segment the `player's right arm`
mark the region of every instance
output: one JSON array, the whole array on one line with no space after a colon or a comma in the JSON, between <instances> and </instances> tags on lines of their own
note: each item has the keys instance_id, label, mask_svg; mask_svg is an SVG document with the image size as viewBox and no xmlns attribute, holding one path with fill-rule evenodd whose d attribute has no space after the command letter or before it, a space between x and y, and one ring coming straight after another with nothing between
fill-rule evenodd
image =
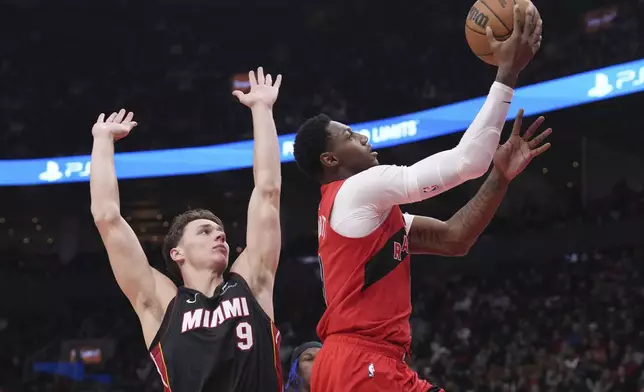
<instances>
[{"instance_id":1,"label":"player's right arm","mask_svg":"<svg viewBox=\"0 0 644 392\"><path fill-rule=\"evenodd\" d=\"M495 81L483 106L472 123L465 132L457 146L451 149L434 154L410 166L379 165L357 174L347 179L337 194L331 218L331 226L340 234L351 237L359 237L369 234L368 226L373 230L380 223L370 217L381 217L389 211L393 206L413 203L433 197L457 186L469 180L481 177L488 171L494 154L499 144L501 131L505 121L513 94L513 89ZM342 230L343 225L352 226L354 221L367 231L350 229ZM366 225L366 221L373 221L373 224Z\"/></svg>"},{"instance_id":2,"label":"player's right arm","mask_svg":"<svg viewBox=\"0 0 644 392\"><path fill-rule=\"evenodd\" d=\"M114 164L114 142L126 136L137 125L131 112L125 118L125 111L121 110L118 114L114 113L105 120L104 114L100 115L92 130L94 138L91 159L90 189L91 197L91 212L107 252L114 275L119 286L134 308L141 322L146 343L149 347L160 326L166 308L170 301L176 295L176 286L167 277L151 267L136 235L129 225L121 215L118 187Z\"/></svg>"},{"instance_id":3,"label":"player's right arm","mask_svg":"<svg viewBox=\"0 0 644 392\"><path fill-rule=\"evenodd\" d=\"M491 88L484 104L456 147L430 156L409 167L399 166L377 166L353 176L344 183L336 198L331 219L331 226L341 234L351 237L360 237L368 234L381 222L392 206L417 202L437 195L470 180L483 176L488 170L499 144L501 132L508 113L518 75L532 59L541 46L542 21L532 3L526 10L526 23L522 27L517 21L521 18L515 17L515 25L511 37L501 43L493 37L491 30L487 31L491 47L499 66L496 79ZM517 6L514 12L520 12Z\"/></svg>"}]
</instances>

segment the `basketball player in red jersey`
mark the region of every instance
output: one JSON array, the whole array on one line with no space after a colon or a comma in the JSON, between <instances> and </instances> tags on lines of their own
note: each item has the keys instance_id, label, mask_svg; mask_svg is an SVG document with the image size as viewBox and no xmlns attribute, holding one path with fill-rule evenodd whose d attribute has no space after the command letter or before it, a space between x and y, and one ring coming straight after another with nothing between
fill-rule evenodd
<instances>
[{"instance_id":1,"label":"basketball player in red jersey","mask_svg":"<svg viewBox=\"0 0 644 392\"><path fill-rule=\"evenodd\" d=\"M522 171L532 159L549 148L549 144L539 146L552 130L548 130L532 139L532 135L544 120L539 118L522 137L520 131L523 112L519 112L512 134L506 143L499 147L501 129L505 121L518 75L534 56L540 45L542 23L533 5L527 9L525 30L516 25L513 35L505 42L491 42L499 68L496 79L482 108L455 148L431 156L409 167L380 165L365 136L354 132L347 126L320 115L306 121L296 135L294 150L295 159L302 170L320 182L322 195L318 216L319 256L327 308L316 329L324 345L313 364L311 387L312 392L442 391L420 378L404 362L411 343L409 318L411 313L410 282L410 253L423 253L455 256L465 254L488 224L499 205L510 181ZM432 218L403 215L398 205L421 201L485 174L493 160L494 168L476 196L450 219L444 222Z\"/></svg>"},{"instance_id":2,"label":"basketball player in red jersey","mask_svg":"<svg viewBox=\"0 0 644 392\"><path fill-rule=\"evenodd\" d=\"M192 210L178 216L173 222L163 248L169 272L177 272L185 286L178 287L167 277L150 266L135 233L121 215L117 181L114 165L114 142L127 136L137 124L124 109L107 117L101 114L92 130L94 138L91 162L91 210L108 255L117 282L138 315L146 345L161 377L166 391L214 392L219 391L253 392L258 391L282 392L282 378L278 352L279 336L273 322L273 285L280 252L281 238L279 211L281 180L279 147L272 110L281 82L281 75L274 81L259 68L256 77L254 71L249 73L251 88L247 94L236 91L234 96L251 109L254 129L254 189L249 201L246 247L225 277L224 272L228 266L229 248L222 223L212 212L205 210Z\"/></svg>"}]
</instances>

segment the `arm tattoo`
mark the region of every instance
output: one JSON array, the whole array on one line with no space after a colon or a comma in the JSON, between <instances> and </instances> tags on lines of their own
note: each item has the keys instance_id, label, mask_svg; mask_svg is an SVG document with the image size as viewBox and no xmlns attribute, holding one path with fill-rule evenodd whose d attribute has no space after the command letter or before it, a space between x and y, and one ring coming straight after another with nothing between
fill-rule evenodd
<instances>
[{"instance_id":1,"label":"arm tattoo","mask_svg":"<svg viewBox=\"0 0 644 392\"><path fill-rule=\"evenodd\" d=\"M419 254L426 253L449 256L452 252L449 252L450 247L448 243L449 239L448 238L444 238L443 231L429 227L424 227L420 230L414 230L413 226L408 238L409 238L409 247L412 254Z\"/></svg>"},{"instance_id":2,"label":"arm tattoo","mask_svg":"<svg viewBox=\"0 0 644 392\"><path fill-rule=\"evenodd\" d=\"M491 221L502 201L506 192L508 184L494 169L488 177L477 193L470 201L448 220L448 224L453 226L460 243L467 244L467 248L471 247Z\"/></svg>"}]
</instances>

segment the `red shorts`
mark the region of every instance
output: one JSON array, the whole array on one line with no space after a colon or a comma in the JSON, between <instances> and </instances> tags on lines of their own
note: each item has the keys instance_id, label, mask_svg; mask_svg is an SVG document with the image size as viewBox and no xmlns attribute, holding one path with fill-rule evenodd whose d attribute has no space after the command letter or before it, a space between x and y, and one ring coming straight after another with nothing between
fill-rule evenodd
<instances>
[{"instance_id":1,"label":"red shorts","mask_svg":"<svg viewBox=\"0 0 644 392\"><path fill-rule=\"evenodd\" d=\"M333 335L326 338L322 348L314 361L311 378L311 392L390 392L394 391L415 392L444 392L443 390L423 380L419 380L417 373L410 369L404 361L404 349L372 342L358 338L344 335Z\"/></svg>"}]
</instances>

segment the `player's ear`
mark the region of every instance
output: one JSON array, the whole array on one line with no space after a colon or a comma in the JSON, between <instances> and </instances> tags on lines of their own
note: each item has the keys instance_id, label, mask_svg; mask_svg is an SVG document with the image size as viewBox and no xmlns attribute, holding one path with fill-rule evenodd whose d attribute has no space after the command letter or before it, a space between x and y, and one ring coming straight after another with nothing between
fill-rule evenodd
<instances>
[{"instance_id":1,"label":"player's ear","mask_svg":"<svg viewBox=\"0 0 644 392\"><path fill-rule=\"evenodd\" d=\"M323 166L332 167L336 166L339 162L337 158L333 153L329 152L325 152L320 155L320 162L321 162Z\"/></svg>"},{"instance_id":2,"label":"player's ear","mask_svg":"<svg viewBox=\"0 0 644 392\"><path fill-rule=\"evenodd\" d=\"M178 263L183 262L185 258L184 257L182 250L180 248L176 247L177 248L172 248L170 251L170 256L172 260Z\"/></svg>"}]
</instances>

